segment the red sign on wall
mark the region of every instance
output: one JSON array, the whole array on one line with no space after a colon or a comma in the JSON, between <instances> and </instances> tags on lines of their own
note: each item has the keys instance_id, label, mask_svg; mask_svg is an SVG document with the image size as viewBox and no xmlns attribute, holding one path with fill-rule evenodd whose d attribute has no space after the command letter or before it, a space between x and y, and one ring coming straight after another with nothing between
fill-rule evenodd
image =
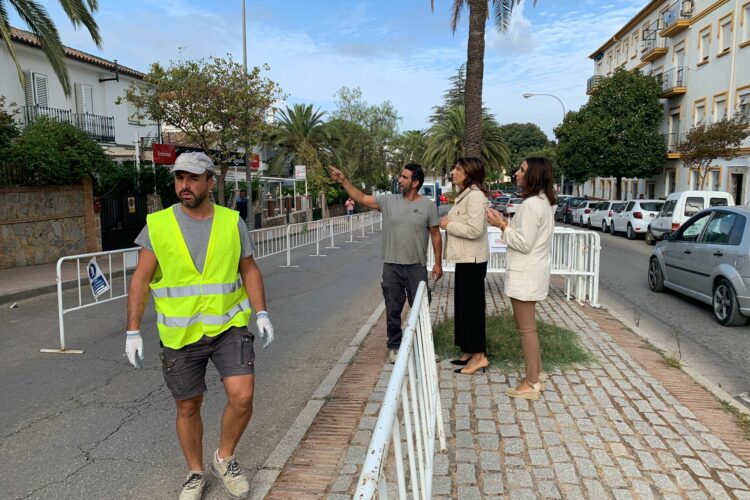
<instances>
[{"instance_id":1,"label":"red sign on wall","mask_svg":"<svg viewBox=\"0 0 750 500\"><path fill-rule=\"evenodd\" d=\"M260 165L260 157L258 154L254 154L251 158L250 163L251 168L254 169L259 169Z\"/></svg>"},{"instance_id":2,"label":"red sign on wall","mask_svg":"<svg viewBox=\"0 0 750 500\"><path fill-rule=\"evenodd\" d=\"M158 144L153 144L153 160L154 164L171 165L175 163L176 159L176 150L174 145Z\"/></svg>"}]
</instances>

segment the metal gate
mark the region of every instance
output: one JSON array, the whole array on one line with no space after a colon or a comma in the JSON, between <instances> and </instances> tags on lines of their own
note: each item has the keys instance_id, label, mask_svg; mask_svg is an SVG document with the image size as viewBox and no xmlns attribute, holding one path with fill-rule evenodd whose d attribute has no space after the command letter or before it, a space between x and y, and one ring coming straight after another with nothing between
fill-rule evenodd
<instances>
[{"instance_id":1,"label":"metal gate","mask_svg":"<svg viewBox=\"0 0 750 500\"><path fill-rule=\"evenodd\" d=\"M101 199L101 218L102 250L106 251L134 247L134 240L146 223L147 207L147 195L123 195L121 196L109 196ZM134 207L128 203L130 197L134 199Z\"/></svg>"}]
</instances>

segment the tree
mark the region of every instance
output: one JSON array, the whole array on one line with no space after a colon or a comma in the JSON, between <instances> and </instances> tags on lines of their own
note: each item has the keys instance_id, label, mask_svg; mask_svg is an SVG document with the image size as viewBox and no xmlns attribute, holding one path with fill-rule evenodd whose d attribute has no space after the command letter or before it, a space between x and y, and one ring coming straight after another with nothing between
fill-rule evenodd
<instances>
[{"instance_id":1,"label":"tree","mask_svg":"<svg viewBox=\"0 0 750 500\"><path fill-rule=\"evenodd\" d=\"M184 133L190 142L204 150L221 169L217 184L220 204L225 204L224 179L232 158L248 145L259 143L262 133L267 127L266 118L281 95L278 85L270 79L261 76L261 70L268 71L268 66L254 67L247 75L241 64L234 62L230 55L226 58L212 57L195 61L170 62L170 67L164 68L158 63L152 64L144 86L130 85L124 98L153 120L177 129Z\"/></svg>"},{"instance_id":2,"label":"tree","mask_svg":"<svg viewBox=\"0 0 750 500\"><path fill-rule=\"evenodd\" d=\"M465 143L463 139L465 132L465 113L463 107L457 107L450 110L443 121L434 125L429 132L428 144L423 158L426 170L433 172L440 172L444 177L452 168L460 156L468 156L465 150ZM479 156L483 161L488 179L501 175L509 164L510 154L501 136L499 127L491 116L485 116L482 132L481 145Z\"/></svg>"},{"instance_id":3,"label":"tree","mask_svg":"<svg viewBox=\"0 0 750 500\"><path fill-rule=\"evenodd\" d=\"M6 108L6 99L4 96L0 96L0 162L6 159L4 153L6 149L10 146L11 141L19 135L18 126L14 118L17 111L14 106Z\"/></svg>"},{"instance_id":4,"label":"tree","mask_svg":"<svg viewBox=\"0 0 750 500\"><path fill-rule=\"evenodd\" d=\"M392 153L398 133L398 123L401 119L397 111L389 100L377 105L370 105L362 99L362 91L358 88L342 87L335 95L336 109L332 114L333 119L328 123L337 139L336 160L345 170L348 176L353 182L364 183L366 187L374 186L384 188L389 186L388 173L395 174L401 165L395 165Z\"/></svg>"},{"instance_id":5,"label":"tree","mask_svg":"<svg viewBox=\"0 0 750 500\"><path fill-rule=\"evenodd\" d=\"M463 9L468 6L469 12L469 34L467 50L465 101L466 125L463 150L467 156L480 156L481 149L483 117L482 108L482 96L485 40L485 28L489 13L489 0L453 0L452 8L451 25L452 32L455 34ZM492 0L492 13L496 30L500 33L505 33L508 29L514 7L519 4L521 0ZM431 0L431 7L434 12L435 0Z\"/></svg>"},{"instance_id":6,"label":"tree","mask_svg":"<svg viewBox=\"0 0 750 500\"><path fill-rule=\"evenodd\" d=\"M737 154L743 140L749 136L747 119L741 113L730 119L726 119L713 123L702 123L692 128L687 134L685 139L677 148L680 154L684 166L689 170L694 170L698 172L698 180L699 190L703 188L711 163L718 158L730 158Z\"/></svg>"},{"instance_id":7,"label":"tree","mask_svg":"<svg viewBox=\"0 0 750 500\"><path fill-rule=\"evenodd\" d=\"M529 123L511 123L499 126L501 136L502 136L511 154L510 163L511 168L517 168L530 152L542 150L548 146L550 142L546 135L537 124Z\"/></svg>"},{"instance_id":8,"label":"tree","mask_svg":"<svg viewBox=\"0 0 750 500\"><path fill-rule=\"evenodd\" d=\"M396 137L392 144L391 151L391 160L394 166L402 166L407 163L414 162L418 163L422 161L427 145L428 136L426 130L408 130Z\"/></svg>"},{"instance_id":9,"label":"tree","mask_svg":"<svg viewBox=\"0 0 750 500\"><path fill-rule=\"evenodd\" d=\"M654 77L642 74L639 70L633 71L617 68L611 77L604 78L593 93L588 103L575 114L568 113L562 123L554 130L558 140L558 161L567 177L577 182L582 182L593 176L615 177L618 196L621 196L621 178L639 178L652 176L664 166L665 146L660 130L663 112L663 105L660 100L661 86Z\"/></svg>"},{"instance_id":10,"label":"tree","mask_svg":"<svg viewBox=\"0 0 750 500\"><path fill-rule=\"evenodd\" d=\"M68 123L57 122L45 117L39 117L25 128L22 134L13 141L9 149L9 163L16 168L16 183L22 185L66 185L80 182L84 175L92 175L95 181L116 167L113 161L100 146L83 131ZM95 182L95 190L99 183Z\"/></svg>"},{"instance_id":11,"label":"tree","mask_svg":"<svg viewBox=\"0 0 750 500\"><path fill-rule=\"evenodd\" d=\"M62 86L66 97L70 95L70 85L65 58L64 46L61 41L55 25L40 2L32 0L10 0L10 3L31 31L38 39L42 50L50 63ZM82 25L86 28L97 47L101 48L101 39L98 26L93 17L93 13L98 9L98 0L58 0L69 19L76 28ZM24 86L24 75L13 46L8 11L4 0L0 0L0 36L4 41L17 70L21 85Z\"/></svg>"},{"instance_id":12,"label":"tree","mask_svg":"<svg viewBox=\"0 0 750 500\"><path fill-rule=\"evenodd\" d=\"M439 105L433 106L433 113L430 117L430 122L434 124L443 121L449 110L465 105L464 100L465 96L466 76L466 65L462 64L456 71L455 75L449 78L450 86L443 94L443 102Z\"/></svg>"},{"instance_id":13,"label":"tree","mask_svg":"<svg viewBox=\"0 0 750 500\"><path fill-rule=\"evenodd\" d=\"M336 141L332 128L323 121L324 112L314 110L312 105L296 104L291 108L287 107L278 114L277 124L265 134L264 142L271 146L274 155L270 162L272 173L279 174L284 166L297 165L307 165L306 173L310 192L315 196L330 183L326 177L322 166L331 162L334 155L334 145Z\"/></svg>"}]
</instances>

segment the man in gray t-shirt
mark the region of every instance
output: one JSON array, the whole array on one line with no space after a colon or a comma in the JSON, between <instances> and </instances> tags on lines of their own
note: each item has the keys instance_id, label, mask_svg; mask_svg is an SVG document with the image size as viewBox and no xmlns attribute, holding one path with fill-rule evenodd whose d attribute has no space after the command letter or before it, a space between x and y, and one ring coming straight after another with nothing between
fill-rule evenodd
<instances>
[{"instance_id":1,"label":"man in gray t-shirt","mask_svg":"<svg viewBox=\"0 0 750 500\"><path fill-rule=\"evenodd\" d=\"M341 184L348 194L355 202L370 208L380 210L383 215L383 243L382 247L383 261L382 287L386 306L389 361L394 364L402 338L401 314L406 298L412 306L420 280L427 282L426 264L427 260L428 238L432 239L435 261L432 273L433 280L442 278L442 240L439 229L439 219L436 205L417 193L424 182L424 174L420 165L411 163L404 166L399 178L400 194L392 194L377 196L366 195L355 187L340 170L334 167L329 167L333 179Z\"/></svg>"}]
</instances>

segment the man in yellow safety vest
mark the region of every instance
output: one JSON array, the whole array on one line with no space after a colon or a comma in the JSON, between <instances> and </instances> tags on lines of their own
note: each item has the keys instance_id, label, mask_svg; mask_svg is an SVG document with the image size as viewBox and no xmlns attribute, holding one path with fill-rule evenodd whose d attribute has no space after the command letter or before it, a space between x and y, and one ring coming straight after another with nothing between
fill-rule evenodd
<instances>
[{"instance_id":1,"label":"man in yellow safety vest","mask_svg":"<svg viewBox=\"0 0 750 500\"><path fill-rule=\"evenodd\" d=\"M222 481L227 492L232 498L243 498L249 493L249 482L242 473L235 455L235 449L251 417L254 386L254 338L247 324L255 308L257 328L266 348L274 339L274 331L267 312L262 275L253 258L253 246L246 225L237 212L211 203L207 194L213 189L215 169L211 160L203 153L188 152L180 155L172 168L180 203L147 216L147 224L135 241L142 248L129 290L126 341L126 355L135 368L142 367L143 347L140 325L150 290L153 297L161 348L160 355L164 379L176 402L176 429L189 470L180 495L180 500L199 500L207 484L203 471L201 405L206 388L205 374L209 358L221 376L228 401L221 422L221 435L218 449L213 453L212 472Z\"/></svg>"}]
</instances>

